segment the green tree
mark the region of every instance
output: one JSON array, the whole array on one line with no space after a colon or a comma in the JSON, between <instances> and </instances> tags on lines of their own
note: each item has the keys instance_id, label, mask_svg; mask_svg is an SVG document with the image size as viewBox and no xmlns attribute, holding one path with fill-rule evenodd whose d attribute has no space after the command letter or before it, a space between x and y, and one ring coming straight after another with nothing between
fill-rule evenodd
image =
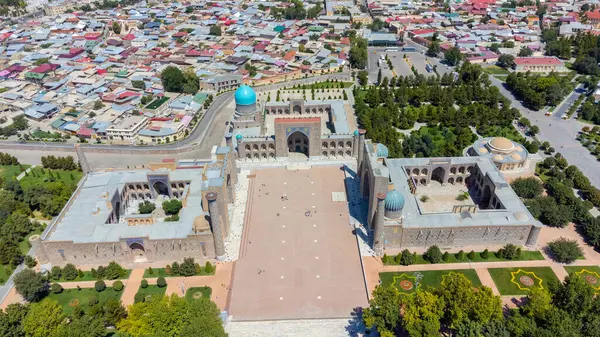
<instances>
[{"instance_id":1,"label":"green tree","mask_svg":"<svg viewBox=\"0 0 600 337\"><path fill-rule=\"evenodd\" d=\"M114 261L111 261L106 268L105 277L106 278L110 280L113 280L123 276L125 276L126 272L124 268L119 264Z\"/></svg>"},{"instance_id":2,"label":"green tree","mask_svg":"<svg viewBox=\"0 0 600 337\"><path fill-rule=\"evenodd\" d=\"M521 48L518 54L519 57L529 57L533 55L533 51L530 48L526 47L521 47Z\"/></svg>"},{"instance_id":3,"label":"green tree","mask_svg":"<svg viewBox=\"0 0 600 337\"><path fill-rule=\"evenodd\" d=\"M498 65L504 68L512 68L514 65L514 56L509 54L503 54L499 56L498 61Z\"/></svg>"},{"instance_id":4,"label":"green tree","mask_svg":"<svg viewBox=\"0 0 600 337\"><path fill-rule=\"evenodd\" d=\"M121 26L118 21L113 21L112 26L112 30L115 34L119 35L121 32Z\"/></svg>"},{"instance_id":5,"label":"green tree","mask_svg":"<svg viewBox=\"0 0 600 337\"><path fill-rule=\"evenodd\" d=\"M366 86L368 83L368 71L364 70L360 70L362 71L359 71L357 77L358 77L358 81L361 86Z\"/></svg>"},{"instance_id":6,"label":"green tree","mask_svg":"<svg viewBox=\"0 0 600 337\"><path fill-rule=\"evenodd\" d=\"M14 277L14 282L16 291L26 300L30 302L35 302L40 300L46 295L48 288L48 282L41 274L34 271L30 269L25 269L18 273Z\"/></svg>"},{"instance_id":7,"label":"green tree","mask_svg":"<svg viewBox=\"0 0 600 337\"><path fill-rule=\"evenodd\" d=\"M442 262L442 254L438 246L434 245L429 247L423 256L423 258L427 261L431 263L438 263Z\"/></svg>"},{"instance_id":8,"label":"green tree","mask_svg":"<svg viewBox=\"0 0 600 337\"><path fill-rule=\"evenodd\" d=\"M184 258L184 260L180 266L179 270L179 274L182 276L192 276L196 274L196 271L194 258L188 257L189 258Z\"/></svg>"},{"instance_id":9,"label":"green tree","mask_svg":"<svg viewBox=\"0 0 600 337\"><path fill-rule=\"evenodd\" d=\"M102 310L106 324L116 326L122 319L126 317L127 313L125 309L119 300L115 299L110 299L105 302Z\"/></svg>"},{"instance_id":10,"label":"green tree","mask_svg":"<svg viewBox=\"0 0 600 337\"><path fill-rule=\"evenodd\" d=\"M224 332L223 326L219 317L220 311L216 304L208 299L204 298L200 298L189 303L189 310L186 316L186 324L183 325L181 332L180 337L188 337L205 336L224 337L228 335Z\"/></svg>"},{"instance_id":11,"label":"green tree","mask_svg":"<svg viewBox=\"0 0 600 337\"><path fill-rule=\"evenodd\" d=\"M141 214L149 214L153 212L156 208L155 204L148 200L144 200L143 202L138 205L138 212Z\"/></svg>"},{"instance_id":12,"label":"green tree","mask_svg":"<svg viewBox=\"0 0 600 337\"><path fill-rule=\"evenodd\" d=\"M176 199L171 199L171 200L163 202L162 207L164 211L167 215L171 215L178 214L182 207L183 207L181 201L180 201Z\"/></svg>"},{"instance_id":13,"label":"green tree","mask_svg":"<svg viewBox=\"0 0 600 337\"><path fill-rule=\"evenodd\" d=\"M430 44L426 53L426 55L431 57L435 57L440 53L441 49L439 43L440 42L435 41Z\"/></svg>"},{"instance_id":14,"label":"green tree","mask_svg":"<svg viewBox=\"0 0 600 337\"><path fill-rule=\"evenodd\" d=\"M219 36L223 35L221 29L219 25L215 24L216 25L211 26L209 32L210 35Z\"/></svg>"},{"instance_id":15,"label":"green tree","mask_svg":"<svg viewBox=\"0 0 600 337\"><path fill-rule=\"evenodd\" d=\"M29 311L23 320L23 329L28 337L56 337L65 336L65 318L62 308L57 301L47 299L39 303L31 304Z\"/></svg>"},{"instance_id":16,"label":"green tree","mask_svg":"<svg viewBox=\"0 0 600 337\"><path fill-rule=\"evenodd\" d=\"M62 276L65 280L69 281L74 280L78 277L78 272L74 264L68 263L63 267L62 272Z\"/></svg>"},{"instance_id":17,"label":"green tree","mask_svg":"<svg viewBox=\"0 0 600 337\"><path fill-rule=\"evenodd\" d=\"M377 84L380 85L382 81L382 72L381 67L378 71L377 78Z\"/></svg>"},{"instance_id":18,"label":"green tree","mask_svg":"<svg viewBox=\"0 0 600 337\"><path fill-rule=\"evenodd\" d=\"M561 237L547 244L552 254L552 258L557 261L563 263L572 263L581 256L583 256L583 252L576 240L570 240L566 238Z\"/></svg>"},{"instance_id":19,"label":"green tree","mask_svg":"<svg viewBox=\"0 0 600 337\"><path fill-rule=\"evenodd\" d=\"M178 68L174 66L168 66L161 72L161 78L162 84L165 90L169 92L182 92L184 84L186 80L182 71Z\"/></svg>"},{"instance_id":20,"label":"green tree","mask_svg":"<svg viewBox=\"0 0 600 337\"><path fill-rule=\"evenodd\" d=\"M25 336L22 323L29 310L29 305L25 305L20 303L14 304L9 304L5 310L5 311L0 310L0 336L13 337L21 337Z\"/></svg>"},{"instance_id":21,"label":"green tree","mask_svg":"<svg viewBox=\"0 0 600 337\"><path fill-rule=\"evenodd\" d=\"M414 295L408 296L403 301L403 306L404 312L402 318L402 322L403 328L407 331L410 336L438 336L441 325L441 320L443 316L443 309L445 304L443 299L430 292L422 290L418 290Z\"/></svg>"},{"instance_id":22,"label":"green tree","mask_svg":"<svg viewBox=\"0 0 600 337\"><path fill-rule=\"evenodd\" d=\"M407 249L406 249L402 251L400 260L400 264L406 266L414 264L415 260L414 262L413 254Z\"/></svg>"},{"instance_id":23,"label":"green tree","mask_svg":"<svg viewBox=\"0 0 600 337\"><path fill-rule=\"evenodd\" d=\"M444 53L444 57L447 63L452 66L455 66L459 64L462 58L462 55L459 48L457 47L453 47L448 50Z\"/></svg>"},{"instance_id":24,"label":"green tree","mask_svg":"<svg viewBox=\"0 0 600 337\"><path fill-rule=\"evenodd\" d=\"M106 285L104 281L103 280L99 280L95 282L95 286L94 287L97 292L101 292L105 290L106 289Z\"/></svg>"},{"instance_id":25,"label":"green tree","mask_svg":"<svg viewBox=\"0 0 600 337\"><path fill-rule=\"evenodd\" d=\"M135 88L143 90L145 89L145 82L141 80L133 80L132 82L131 80L132 87Z\"/></svg>"},{"instance_id":26,"label":"green tree","mask_svg":"<svg viewBox=\"0 0 600 337\"><path fill-rule=\"evenodd\" d=\"M382 285L378 285L373 292L373 295L369 302L369 307L364 309L363 313L363 317L365 324L368 328L376 327L377 330L382 337L386 332L389 335L398 328L397 327L400 322L399 299L399 292L391 285L386 286Z\"/></svg>"},{"instance_id":27,"label":"green tree","mask_svg":"<svg viewBox=\"0 0 600 337\"><path fill-rule=\"evenodd\" d=\"M89 315L84 315L71 320L66 329L66 336L73 337L101 337L106 335L106 329L104 325L104 321L101 317Z\"/></svg>"},{"instance_id":28,"label":"green tree","mask_svg":"<svg viewBox=\"0 0 600 337\"><path fill-rule=\"evenodd\" d=\"M538 197L542 195L543 189L543 184L538 178L534 177L528 177L526 178L517 178L511 182L511 186L517 195L522 198L530 199Z\"/></svg>"}]
</instances>

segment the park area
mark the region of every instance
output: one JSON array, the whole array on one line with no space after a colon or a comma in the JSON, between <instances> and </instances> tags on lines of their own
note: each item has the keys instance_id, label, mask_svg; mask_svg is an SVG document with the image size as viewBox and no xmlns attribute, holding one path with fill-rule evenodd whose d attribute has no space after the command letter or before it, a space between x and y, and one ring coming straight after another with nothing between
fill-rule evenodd
<instances>
[{"instance_id":1,"label":"park area","mask_svg":"<svg viewBox=\"0 0 600 337\"><path fill-rule=\"evenodd\" d=\"M586 283L592 287L596 292L596 293L600 293L600 267L596 266L565 266L565 270L571 275L575 275L577 277L582 277Z\"/></svg>"},{"instance_id":2,"label":"park area","mask_svg":"<svg viewBox=\"0 0 600 337\"><path fill-rule=\"evenodd\" d=\"M548 283L552 281L558 281L558 278L550 267L530 267L526 268L490 268L488 270L493 280L501 295L524 295L528 294L529 290L533 288L538 288L547 289Z\"/></svg>"},{"instance_id":3,"label":"park area","mask_svg":"<svg viewBox=\"0 0 600 337\"><path fill-rule=\"evenodd\" d=\"M382 285L393 285L400 293L407 294L414 293L417 289L424 289L429 287L436 288L444 285L444 278L452 274L463 274L466 278L470 280L474 287L481 287L481 282L475 270L471 269L466 269L462 270L434 270L426 271L404 272L385 272L379 274Z\"/></svg>"},{"instance_id":4,"label":"park area","mask_svg":"<svg viewBox=\"0 0 600 337\"><path fill-rule=\"evenodd\" d=\"M76 307L79 306L87 312L97 303L99 306L103 306L105 302L111 299L119 300L122 294L122 291L115 291L112 287L107 287L104 291L98 292L93 288L69 289L65 289L60 293L56 294L51 292L48 296L48 298L55 300L62 306L65 314L71 314ZM90 305L91 303L95 304Z\"/></svg>"},{"instance_id":5,"label":"park area","mask_svg":"<svg viewBox=\"0 0 600 337\"><path fill-rule=\"evenodd\" d=\"M23 177L20 181L22 187L24 188L28 186L35 185L47 182L56 181L60 181L69 186L76 186L78 182L82 176L82 172L74 170L73 171L67 170L55 170L45 169L41 167L35 167Z\"/></svg>"}]
</instances>

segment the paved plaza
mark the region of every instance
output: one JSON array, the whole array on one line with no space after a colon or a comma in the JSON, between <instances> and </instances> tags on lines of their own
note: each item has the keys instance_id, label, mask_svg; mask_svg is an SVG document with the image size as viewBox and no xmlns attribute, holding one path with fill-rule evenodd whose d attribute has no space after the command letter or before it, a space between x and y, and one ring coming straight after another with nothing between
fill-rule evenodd
<instances>
[{"instance_id":1,"label":"paved plaza","mask_svg":"<svg viewBox=\"0 0 600 337\"><path fill-rule=\"evenodd\" d=\"M367 296L356 239L349 224L348 206L345 201L333 201L332 192L345 192L344 173L337 165L300 170L290 170L283 168L257 169L251 177L244 235L240 257L235 266L229 311L234 321L276 319L327 318L350 317L353 308L368 305Z\"/></svg>"}]
</instances>

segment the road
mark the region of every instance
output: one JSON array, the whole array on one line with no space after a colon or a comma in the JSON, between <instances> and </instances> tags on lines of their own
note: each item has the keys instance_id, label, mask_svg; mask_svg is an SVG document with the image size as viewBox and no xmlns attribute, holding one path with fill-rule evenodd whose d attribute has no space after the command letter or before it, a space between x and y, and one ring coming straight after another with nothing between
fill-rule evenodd
<instances>
[{"instance_id":1,"label":"road","mask_svg":"<svg viewBox=\"0 0 600 337\"><path fill-rule=\"evenodd\" d=\"M572 94L557 110L552 116L545 116L543 112L539 111L533 111L525 107L505 88L503 83L490 75L491 82L500 89L500 92L511 101L511 105L519 110L523 116L527 117L533 125L537 125L541 131L536 137L542 141L547 141L559 152L566 158L570 165L575 165L587 176L595 187L600 188L600 164L595 157L590 154L576 139L584 124L574 119L565 120L561 119L562 111L567 111L570 106L577 98L578 94Z\"/></svg>"},{"instance_id":2,"label":"road","mask_svg":"<svg viewBox=\"0 0 600 337\"><path fill-rule=\"evenodd\" d=\"M574 91L570 93L567 97L555 110L553 114L554 117L562 118L562 116L566 114L569 109L575 102L580 96L581 94L585 93L585 89L584 89L582 84L581 84L576 87Z\"/></svg>"},{"instance_id":3,"label":"road","mask_svg":"<svg viewBox=\"0 0 600 337\"><path fill-rule=\"evenodd\" d=\"M156 146L146 146L142 147L131 145L81 144L82 148L87 149L86 156L92 169L115 167L123 167L147 164L153 161L159 161L163 159L205 158L209 157L213 146L224 144L225 122L231 120L233 113L233 92L228 92L215 97L213 103L206 111L196 127L187 138L174 143ZM46 155L64 156L69 155L75 155L72 144L62 143L55 143L29 142L24 144L13 141L1 141L0 146L0 151L16 156L22 163L33 164L40 164L40 157ZM270 90L276 90L286 86L308 84L329 79L352 81L349 72L329 74L262 86L253 88L258 93Z\"/></svg>"}]
</instances>

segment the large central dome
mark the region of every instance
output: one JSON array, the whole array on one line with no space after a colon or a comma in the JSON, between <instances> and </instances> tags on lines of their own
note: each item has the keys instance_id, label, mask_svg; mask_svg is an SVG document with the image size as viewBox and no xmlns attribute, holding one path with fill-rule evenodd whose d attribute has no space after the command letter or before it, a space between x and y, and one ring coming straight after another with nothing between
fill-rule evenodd
<instances>
[{"instance_id":1,"label":"large central dome","mask_svg":"<svg viewBox=\"0 0 600 337\"><path fill-rule=\"evenodd\" d=\"M237 105L251 105L256 103L256 94L252 88L246 85L242 85L236 90L235 95L235 101Z\"/></svg>"}]
</instances>

